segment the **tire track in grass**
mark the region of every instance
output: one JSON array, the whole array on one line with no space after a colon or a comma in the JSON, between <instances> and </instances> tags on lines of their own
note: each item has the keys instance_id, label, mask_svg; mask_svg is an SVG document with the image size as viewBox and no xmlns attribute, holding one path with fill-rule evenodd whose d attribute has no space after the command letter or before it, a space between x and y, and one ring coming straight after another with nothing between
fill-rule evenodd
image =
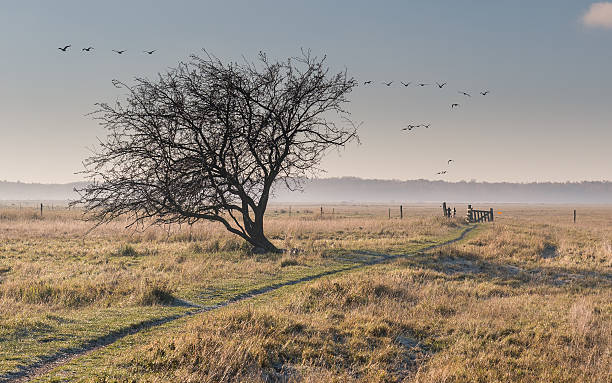
<instances>
[{"instance_id":1,"label":"tire track in grass","mask_svg":"<svg viewBox=\"0 0 612 383\"><path fill-rule=\"evenodd\" d=\"M182 318L218 309L280 288L314 280L327 276L343 272L354 270L400 258L412 256L460 241L477 226L469 226L463 230L458 237L439 244L428 246L413 253L393 255L371 253L377 258L340 269L335 269L289 281L281 282L258 288L239 294L215 305L203 306L187 301L180 301L185 305L194 309L181 314L176 314L154 319L146 320L109 333L105 335L85 342L79 346L62 349L52 354L42 357L40 361L27 365L23 365L14 371L0 375L0 382L25 382L35 378L40 377L54 369L63 365L79 357L107 346L127 336Z\"/></svg>"}]
</instances>

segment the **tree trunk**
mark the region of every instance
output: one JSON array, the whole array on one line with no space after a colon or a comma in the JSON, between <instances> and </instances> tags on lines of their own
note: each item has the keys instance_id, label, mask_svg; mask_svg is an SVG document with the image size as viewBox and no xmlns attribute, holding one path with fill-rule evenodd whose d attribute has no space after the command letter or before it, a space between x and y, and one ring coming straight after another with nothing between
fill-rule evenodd
<instances>
[{"instance_id":1,"label":"tree trunk","mask_svg":"<svg viewBox=\"0 0 612 383\"><path fill-rule=\"evenodd\" d=\"M274 253L279 253L283 252L273 244L262 234L257 234L253 235L250 235L249 242L251 244L254 246L253 251L255 253L265 253L269 252Z\"/></svg>"},{"instance_id":2,"label":"tree trunk","mask_svg":"<svg viewBox=\"0 0 612 383\"><path fill-rule=\"evenodd\" d=\"M255 212L255 219L251 226L249 224L251 230L248 229L249 241L254 247L253 251L263 253L267 252L278 253L283 252L279 249L267 239L264 233L263 222L263 213L259 213Z\"/></svg>"}]
</instances>

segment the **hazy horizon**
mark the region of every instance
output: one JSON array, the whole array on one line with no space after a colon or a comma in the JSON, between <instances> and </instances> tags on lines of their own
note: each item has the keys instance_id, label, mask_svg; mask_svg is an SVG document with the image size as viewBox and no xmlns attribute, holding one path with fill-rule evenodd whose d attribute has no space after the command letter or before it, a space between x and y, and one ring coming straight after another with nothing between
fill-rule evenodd
<instances>
[{"instance_id":1,"label":"hazy horizon","mask_svg":"<svg viewBox=\"0 0 612 383\"><path fill-rule=\"evenodd\" d=\"M130 83L135 76L152 77L204 48L224 60L254 59L260 50L277 59L297 55L301 48L311 49L314 54L327 56L332 70L346 70L360 82L373 80L372 87L360 86L352 93L349 108L355 121L364 122L360 130L361 145L352 144L338 154L332 153L323 161L324 177L354 176L369 179L441 179L452 182L474 180L484 182L532 182L599 181L611 179L612 85L609 67L612 57L612 25L609 2L557 0L501 2L413 2L391 1L381 5L365 1L259 2L181 2L180 6L159 1L84 3L73 0L56 3L33 1L6 4L0 16L0 32L6 37L0 44L5 56L0 63L0 164L0 179L25 182L58 183L80 181L81 162L104 133L88 115L96 102L112 102L124 95L110 83L113 78ZM410 123L431 123L431 128L402 133L401 128ZM445 88L413 86L418 82L432 83L448 82ZM73 45L65 54L57 48L69 44ZM124 55L114 54L111 49L127 49ZM458 93L459 89L471 92L471 99ZM95 49L88 54L80 50L91 45ZM461 103L461 107L451 111L450 103ZM384 81L395 81L390 88L380 84ZM445 168L449 172L442 177L435 174ZM486 96L478 95L483 89L492 91ZM406 89L400 81L414 82ZM142 51L156 49L151 56ZM447 168L447 159L455 161Z\"/></svg>"},{"instance_id":2,"label":"hazy horizon","mask_svg":"<svg viewBox=\"0 0 612 383\"><path fill-rule=\"evenodd\" d=\"M443 201L461 203L503 203L590 204L612 204L612 182L550 183L502 183L456 182L421 180L386 180L364 179L351 177L304 180L301 191L287 190L281 182L274 190L271 202L278 203L388 203L392 202L427 203ZM0 181L0 201L63 201L79 199L73 188L83 188L86 183L60 184L44 184L10 183Z\"/></svg>"},{"instance_id":3,"label":"hazy horizon","mask_svg":"<svg viewBox=\"0 0 612 383\"><path fill-rule=\"evenodd\" d=\"M307 178L308 181L320 181L342 179L356 179L366 181L395 182L409 182L418 181L439 182L443 182L451 184L462 183L470 183L493 184L505 183L518 185L531 184L569 184L592 183L612 183L612 180L589 180L585 179L581 180L551 181L543 180L545 181L491 181L472 179L447 180L441 179L413 178L415 179L385 178L366 177L350 176L344 176L332 176L310 177ZM0 179L0 183L8 183L30 185L43 185L48 186L80 184L89 182L86 180L77 180L62 182L42 182L32 181L12 180Z\"/></svg>"}]
</instances>

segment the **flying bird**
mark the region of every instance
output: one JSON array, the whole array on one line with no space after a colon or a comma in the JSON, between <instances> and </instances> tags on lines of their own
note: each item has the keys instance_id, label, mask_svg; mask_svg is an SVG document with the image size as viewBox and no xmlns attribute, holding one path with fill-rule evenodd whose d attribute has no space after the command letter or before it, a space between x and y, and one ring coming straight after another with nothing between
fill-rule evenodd
<instances>
[{"instance_id":1,"label":"flying bird","mask_svg":"<svg viewBox=\"0 0 612 383\"><path fill-rule=\"evenodd\" d=\"M417 84L422 87L427 86L430 84L422 83Z\"/></svg>"},{"instance_id":2,"label":"flying bird","mask_svg":"<svg viewBox=\"0 0 612 383\"><path fill-rule=\"evenodd\" d=\"M94 48L90 46L91 47L83 48L82 47L82 51L90 52L93 48L94 50Z\"/></svg>"},{"instance_id":3,"label":"flying bird","mask_svg":"<svg viewBox=\"0 0 612 383\"><path fill-rule=\"evenodd\" d=\"M121 55L122 54L127 50L111 50L114 52Z\"/></svg>"},{"instance_id":4,"label":"flying bird","mask_svg":"<svg viewBox=\"0 0 612 383\"><path fill-rule=\"evenodd\" d=\"M363 85L367 85L372 83L372 82L370 79L369 81L365 81L363 84Z\"/></svg>"},{"instance_id":5,"label":"flying bird","mask_svg":"<svg viewBox=\"0 0 612 383\"><path fill-rule=\"evenodd\" d=\"M480 92L481 95L484 96L485 96L489 93L491 92L487 90L487 91Z\"/></svg>"},{"instance_id":6,"label":"flying bird","mask_svg":"<svg viewBox=\"0 0 612 383\"><path fill-rule=\"evenodd\" d=\"M407 130L409 131L417 127L419 125L408 125L404 128L401 129L403 130Z\"/></svg>"},{"instance_id":7,"label":"flying bird","mask_svg":"<svg viewBox=\"0 0 612 383\"><path fill-rule=\"evenodd\" d=\"M411 83L411 82L404 83L403 80L401 83L404 87L408 87Z\"/></svg>"},{"instance_id":8,"label":"flying bird","mask_svg":"<svg viewBox=\"0 0 612 383\"><path fill-rule=\"evenodd\" d=\"M145 53L151 55L155 52L156 52L156 50L152 50L150 51L142 51Z\"/></svg>"},{"instance_id":9,"label":"flying bird","mask_svg":"<svg viewBox=\"0 0 612 383\"><path fill-rule=\"evenodd\" d=\"M384 82L381 84L387 85L385 86L390 87L393 82L392 80L391 82L386 83L388 82Z\"/></svg>"},{"instance_id":10,"label":"flying bird","mask_svg":"<svg viewBox=\"0 0 612 383\"><path fill-rule=\"evenodd\" d=\"M463 91L459 91L457 92L466 96L470 97L472 96L468 93Z\"/></svg>"},{"instance_id":11,"label":"flying bird","mask_svg":"<svg viewBox=\"0 0 612 383\"><path fill-rule=\"evenodd\" d=\"M445 82L441 84L437 82L436 81L436 85L441 89L448 83Z\"/></svg>"},{"instance_id":12,"label":"flying bird","mask_svg":"<svg viewBox=\"0 0 612 383\"><path fill-rule=\"evenodd\" d=\"M447 161L447 164L451 164L449 163L454 162L454 160L450 159Z\"/></svg>"},{"instance_id":13,"label":"flying bird","mask_svg":"<svg viewBox=\"0 0 612 383\"><path fill-rule=\"evenodd\" d=\"M432 125L430 124L420 124L419 126L421 127L428 128Z\"/></svg>"},{"instance_id":14,"label":"flying bird","mask_svg":"<svg viewBox=\"0 0 612 383\"><path fill-rule=\"evenodd\" d=\"M66 52L69 47L70 49L71 45L67 45L63 47L59 47L58 49L64 52Z\"/></svg>"},{"instance_id":15,"label":"flying bird","mask_svg":"<svg viewBox=\"0 0 612 383\"><path fill-rule=\"evenodd\" d=\"M438 175L442 175L447 173L447 171L442 171L435 173Z\"/></svg>"},{"instance_id":16,"label":"flying bird","mask_svg":"<svg viewBox=\"0 0 612 383\"><path fill-rule=\"evenodd\" d=\"M457 103L453 103L452 105L451 103L451 108L454 109L455 107L459 107L461 105Z\"/></svg>"}]
</instances>

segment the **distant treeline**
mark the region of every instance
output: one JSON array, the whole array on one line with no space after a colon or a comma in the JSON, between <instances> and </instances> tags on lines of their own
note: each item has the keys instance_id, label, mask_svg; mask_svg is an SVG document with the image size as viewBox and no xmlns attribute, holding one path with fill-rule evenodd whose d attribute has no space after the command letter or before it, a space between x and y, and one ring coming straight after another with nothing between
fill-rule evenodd
<instances>
[{"instance_id":1,"label":"distant treeline","mask_svg":"<svg viewBox=\"0 0 612 383\"><path fill-rule=\"evenodd\" d=\"M74 191L74 187L82 187L85 183L51 184L12 182L0 181L0 200L26 201L31 200L41 201L42 200L48 201L53 200L59 201L64 200L76 199L77 195Z\"/></svg>"},{"instance_id":2,"label":"distant treeline","mask_svg":"<svg viewBox=\"0 0 612 383\"><path fill-rule=\"evenodd\" d=\"M304 180L303 184L304 191L290 191L280 186L275 190L274 202L316 203L321 202L371 202L375 203L398 202L460 202L563 203L612 204L612 182L591 181L558 183L554 182L527 183L449 182L442 181L414 180L407 181L364 179L351 177ZM77 198L74 187L82 187L84 183L54 184L41 184L0 181L0 200L68 200Z\"/></svg>"},{"instance_id":3,"label":"distant treeline","mask_svg":"<svg viewBox=\"0 0 612 383\"><path fill-rule=\"evenodd\" d=\"M420 180L411 180L407 181L366 179L350 177L306 180L303 184L304 192L292 192L280 187L276 191L275 200L281 202L382 202L461 202L558 203L612 204L612 182L591 181L558 183L554 182L532 183L523 183L455 182Z\"/></svg>"}]
</instances>

